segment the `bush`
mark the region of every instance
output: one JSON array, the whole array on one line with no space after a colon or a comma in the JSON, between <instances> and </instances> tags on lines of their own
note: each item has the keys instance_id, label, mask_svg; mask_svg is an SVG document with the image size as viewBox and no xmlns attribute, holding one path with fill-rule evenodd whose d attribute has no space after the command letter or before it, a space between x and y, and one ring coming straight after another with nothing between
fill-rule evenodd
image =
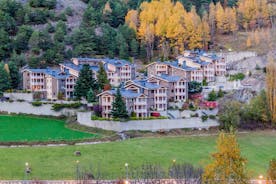
<instances>
[{"instance_id":1,"label":"bush","mask_svg":"<svg viewBox=\"0 0 276 184\"><path fill-rule=\"evenodd\" d=\"M143 117L145 118L137 117L130 117L130 120L149 120L162 119L169 119L167 117L163 116L156 117L152 116L148 117Z\"/></svg>"},{"instance_id":2,"label":"bush","mask_svg":"<svg viewBox=\"0 0 276 184\"><path fill-rule=\"evenodd\" d=\"M67 7L65 10L66 15L71 16L73 16L73 11L71 7Z\"/></svg>"},{"instance_id":3,"label":"bush","mask_svg":"<svg viewBox=\"0 0 276 184\"><path fill-rule=\"evenodd\" d=\"M75 103L67 104L53 104L52 106L52 110L57 111L59 111L63 109L63 108L67 108L76 109L82 106L83 105L79 102Z\"/></svg>"},{"instance_id":4,"label":"bush","mask_svg":"<svg viewBox=\"0 0 276 184\"><path fill-rule=\"evenodd\" d=\"M216 116L214 115L209 115L209 118L212 119L216 119Z\"/></svg>"},{"instance_id":5,"label":"bush","mask_svg":"<svg viewBox=\"0 0 276 184\"><path fill-rule=\"evenodd\" d=\"M38 107L36 106L41 106L42 104L43 103L39 101L35 101L31 103L33 104L31 105Z\"/></svg>"},{"instance_id":6,"label":"bush","mask_svg":"<svg viewBox=\"0 0 276 184\"><path fill-rule=\"evenodd\" d=\"M216 101L217 97L217 95L213 89L208 95L208 101Z\"/></svg>"},{"instance_id":7,"label":"bush","mask_svg":"<svg viewBox=\"0 0 276 184\"><path fill-rule=\"evenodd\" d=\"M203 115L201 116L202 122L205 122L208 118L208 116L207 115Z\"/></svg>"},{"instance_id":8,"label":"bush","mask_svg":"<svg viewBox=\"0 0 276 184\"><path fill-rule=\"evenodd\" d=\"M231 75L230 74L230 79L228 80L232 81L239 80L243 80L245 77L246 76L242 73L237 73L239 74Z\"/></svg>"},{"instance_id":9,"label":"bush","mask_svg":"<svg viewBox=\"0 0 276 184\"><path fill-rule=\"evenodd\" d=\"M192 103L190 104L189 105L189 110L194 111L198 110L197 109L197 107L195 107Z\"/></svg>"},{"instance_id":10,"label":"bush","mask_svg":"<svg viewBox=\"0 0 276 184\"><path fill-rule=\"evenodd\" d=\"M191 114L191 117L199 117L199 114L197 113L193 114Z\"/></svg>"},{"instance_id":11,"label":"bush","mask_svg":"<svg viewBox=\"0 0 276 184\"><path fill-rule=\"evenodd\" d=\"M220 98L224 96L224 93L220 88L217 94L217 98Z\"/></svg>"},{"instance_id":12,"label":"bush","mask_svg":"<svg viewBox=\"0 0 276 184\"><path fill-rule=\"evenodd\" d=\"M234 101L229 101L224 104L223 105L219 113L220 128L223 129L228 132L231 131L232 128L237 128L240 123L240 117L242 105L240 102Z\"/></svg>"}]
</instances>

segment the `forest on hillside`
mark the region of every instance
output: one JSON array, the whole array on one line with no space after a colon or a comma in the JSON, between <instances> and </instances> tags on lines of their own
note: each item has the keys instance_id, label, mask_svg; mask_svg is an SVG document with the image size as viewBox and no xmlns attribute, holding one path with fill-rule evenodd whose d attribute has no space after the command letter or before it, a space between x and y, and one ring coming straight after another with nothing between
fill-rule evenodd
<instances>
[{"instance_id":1,"label":"forest on hillside","mask_svg":"<svg viewBox=\"0 0 276 184\"><path fill-rule=\"evenodd\" d=\"M276 14L276 5L274 1L264 0L223 0L219 1L203 0L158 0L146 1L140 0L136 1L132 0L82 0L86 5L79 27L75 29L70 29L66 20L76 14L74 7L68 7L57 14L55 10L58 4L58 0L28 0L26 4L16 0L0 0L0 61L15 64L18 68L27 64L32 67L41 68L48 66L52 66L71 58L79 56L120 58L129 60L138 59L149 61L156 57L163 59L173 57L185 49L208 49L213 44L215 35L225 35L234 34L239 31L248 31L274 27ZM42 29L37 29L40 25L44 25Z\"/></svg>"}]
</instances>

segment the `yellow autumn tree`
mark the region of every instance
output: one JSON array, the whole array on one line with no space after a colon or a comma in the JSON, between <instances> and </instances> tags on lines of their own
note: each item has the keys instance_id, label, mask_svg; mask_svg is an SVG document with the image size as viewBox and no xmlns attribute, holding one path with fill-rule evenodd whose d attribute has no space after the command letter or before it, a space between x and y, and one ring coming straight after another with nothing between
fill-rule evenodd
<instances>
[{"instance_id":1,"label":"yellow autumn tree","mask_svg":"<svg viewBox=\"0 0 276 184\"><path fill-rule=\"evenodd\" d=\"M215 16L216 22L216 26L218 31L221 32L223 31L224 19L225 19L224 16L224 11L223 7L222 7L220 2L219 1L216 5L216 12Z\"/></svg>"},{"instance_id":2,"label":"yellow autumn tree","mask_svg":"<svg viewBox=\"0 0 276 184\"><path fill-rule=\"evenodd\" d=\"M4 64L4 68L9 75L10 73L9 66L6 62L6 64Z\"/></svg>"},{"instance_id":3,"label":"yellow autumn tree","mask_svg":"<svg viewBox=\"0 0 276 184\"><path fill-rule=\"evenodd\" d=\"M217 152L212 155L212 162L205 167L203 177L203 183L208 184L227 184L231 183L244 184L250 183L248 181L246 170L245 167L246 159L241 156L241 152L234 133L229 133L227 134L222 132L219 135L217 142Z\"/></svg>"},{"instance_id":4,"label":"yellow autumn tree","mask_svg":"<svg viewBox=\"0 0 276 184\"><path fill-rule=\"evenodd\" d=\"M276 178L276 159L272 159L271 161L270 159L269 166L269 167L267 171L267 184L275 184Z\"/></svg>"},{"instance_id":5,"label":"yellow autumn tree","mask_svg":"<svg viewBox=\"0 0 276 184\"><path fill-rule=\"evenodd\" d=\"M253 29L262 27L266 27L269 25L271 12L271 7L268 1L269 0L240 0L238 3L238 12L241 26L242 26L246 29Z\"/></svg>"},{"instance_id":6,"label":"yellow autumn tree","mask_svg":"<svg viewBox=\"0 0 276 184\"><path fill-rule=\"evenodd\" d=\"M269 23L269 10L268 1L266 0L259 0L258 5L258 12L257 21L259 29L261 27L267 26Z\"/></svg>"},{"instance_id":7,"label":"yellow autumn tree","mask_svg":"<svg viewBox=\"0 0 276 184\"><path fill-rule=\"evenodd\" d=\"M237 28L237 23L236 12L235 8L226 7L225 9L222 7L220 3L217 3L216 6L216 15L215 13L216 20L217 30L222 33L232 33L236 31L238 27Z\"/></svg>"},{"instance_id":8,"label":"yellow autumn tree","mask_svg":"<svg viewBox=\"0 0 276 184\"><path fill-rule=\"evenodd\" d=\"M247 48L251 48L252 47L252 43L250 35L248 35L246 42L246 46Z\"/></svg>"},{"instance_id":9,"label":"yellow autumn tree","mask_svg":"<svg viewBox=\"0 0 276 184\"><path fill-rule=\"evenodd\" d=\"M212 1L209 6L208 22L209 24L211 37L212 41L215 33L216 27L216 7L214 3Z\"/></svg>"},{"instance_id":10,"label":"yellow autumn tree","mask_svg":"<svg viewBox=\"0 0 276 184\"><path fill-rule=\"evenodd\" d=\"M254 34L254 39L255 45L259 45L260 43L260 36L258 31L255 31Z\"/></svg>"},{"instance_id":11,"label":"yellow autumn tree","mask_svg":"<svg viewBox=\"0 0 276 184\"><path fill-rule=\"evenodd\" d=\"M205 14L202 19L201 24L201 28L202 38L203 48L206 50L208 47L208 43L211 39L210 32L210 28L208 22L208 16L209 15Z\"/></svg>"},{"instance_id":12,"label":"yellow autumn tree","mask_svg":"<svg viewBox=\"0 0 276 184\"><path fill-rule=\"evenodd\" d=\"M188 14L187 18L185 22L187 32L188 36L188 41L187 39L188 44L188 48L191 49L201 48L203 47L202 40L201 20L199 16L197 15L196 10L194 6L192 6L191 10Z\"/></svg>"},{"instance_id":13,"label":"yellow autumn tree","mask_svg":"<svg viewBox=\"0 0 276 184\"><path fill-rule=\"evenodd\" d=\"M173 49L175 54L179 54L178 53L183 51L184 49L184 43L187 38L187 34L185 28L185 20L187 17L187 13L183 6L180 2L177 2L173 8L172 12L173 12L167 21L168 21L167 26L167 32L166 36L169 40L170 38L170 44Z\"/></svg>"},{"instance_id":14,"label":"yellow autumn tree","mask_svg":"<svg viewBox=\"0 0 276 184\"><path fill-rule=\"evenodd\" d=\"M228 32L232 32L232 33L236 31L237 31L238 28L237 23L237 18L236 9L234 8L227 7L229 8L226 8L225 14L226 14L225 16L228 21L228 25L227 30Z\"/></svg>"},{"instance_id":15,"label":"yellow autumn tree","mask_svg":"<svg viewBox=\"0 0 276 184\"><path fill-rule=\"evenodd\" d=\"M109 1L105 4L103 11L104 16L105 14L112 13L112 9L111 9Z\"/></svg>"},{"instance_id":16,"label":"yellow autumn tree","mask_svg":"<svg viewBox=\"0 0 276 184\"><path fill-rule=\"evenodd\" d=\"M127 14L125 18L125 23L131 28L136 31L137 31L138 26L139 22L138 15L138 11L136 10L130 10Z\"/></svg>"},{"instance_id":17,"label":"yellow autumn tree","mask_svg":"<svg viewBox=\"0 0 276 184\"><path fill-rule=\"evenodd\" d=\"M238 12L240 16L239 16L241 23L242 26L246 29L251 28L253 24L254 25L256 18L256 17L258 13L257 1L255 0L240 0L238 3Z\"/></svg>"},{"instance_id":18,"label":"yellow autumn tree","mask_svg":"<svg viewBox=\"0 0 276 184\"><path fill-rule=\"evenodd\" d=\"M266 87L267 101L271 116L271 119L273 123L276 123L276 62L273 56L269 55L268 59L268 63L266 67Z\"/></svg>"},{"instance_id":19,"label":"yellow autumn tree","mask_svg":"<svg viewBox=\"0 0 276 184\"><path fill-rule=\"evenodd\" d=\"M138 36L146 46L147 58L150 61L153 55L153 51L155 32L155 27L154 23L156 22L157 17L155 11L156 13L156 6L155 6L157 2L155 1L154 1L150 3L146 2L143 2L140 7L141 8L141 12L139 16L140 23L140 27L138 29Z\"/></svg>"},{"instance_id":20,"label":"yellow autumn tree","mask_svg":"<svg viewBox=\"0 0 276 184\"><path fill-rule=\"evenodd\" d=\"M125 18L127 25L137 31L137 35L140 40L145 44L147 52L148 59L152 57L153 49L158 49L160 55L166 58L170 55L173 50L173 54L177 54L187 48L191 49L200 48L207 45L210 39L210 30L208 22L208 17L201 19L196 12L195 7L192 7L190 12L187 12L183 6L180 2L175 2L171 0L153 0L150 2L143 2L140 7L140 11L139 12L132 10L128 12ZM153 46L158 46L154 48Z\"/></svg>"},{"instance_id":21,"label":"yellow autumn tree","mask_svg":"<svg viewBox=\"0 0 276 184\"><path fill-rule=\"evenodd\" d=\"M174 4L170 1L172 0L161 0L157 3L159 4L156 6L157 13L158 11L155 27L155 34L157 38L158 46L158 47L161 50L160 55L165 58L168 58L170 47L170 42L166 37L168 29L169 18L173 13L172 11L174 7Z\"/></svg>"}]
</instances>

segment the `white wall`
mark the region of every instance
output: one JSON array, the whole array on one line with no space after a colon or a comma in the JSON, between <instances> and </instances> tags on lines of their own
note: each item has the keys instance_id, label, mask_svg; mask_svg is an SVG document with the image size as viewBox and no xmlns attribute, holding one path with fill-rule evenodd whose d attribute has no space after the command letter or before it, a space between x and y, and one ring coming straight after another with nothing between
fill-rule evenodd
<instances>
[{"instance_id":1,"label":"white wall","mask_svg":"<svg viewBox=\"0 0 276 184\"><path fill-rule=\"evenodd\" d=\"M254 57L258 55L254 52L247 51L243 51L241 52L231 52L221 53L217 53L218 56L221 56L225 57L226 63L237 61L241 60L245 58Z\"/></svg>"},{"instance_id":2,"label":"white wall","mask_svg":"<svg viewBox=\"0 0 276 184\"><path fill-rule=\"evenodd\" d=\"M13 100L22 100L29 101L33 101L33 94L31 93L4 93L4 97L8 97Z\"/></svg>"},{"instance_id":3,"label":"white wall","mask_svg":"<svg viewBox=\"0 0 276 184\"><path fill-rule=\"evenodd\" d=\"M207 129L210 127L218 126L218 122L215 120L208 119L207 121L203 122L202 123L201 118L197 118L175 119L171 119L149 120L121 122L113 121L107 121L91 120L91 112L78 112L77 115L77 119L80 124L85 125L91 127L95 127L107 130L111 130L119 132L131 130L153 131L164 130L176 129L187 128Z\"/></svg>"},{"instance_id":4,"label":"white wall","mask_svg":"<svg viewBox=\"0 0 276 184\"><path fill-rule=\"evenodd\" d=\"M72 115L76 115L76 110L74 109L62 109L62 110L57 112L52 110L51 111L52 105L53 104L44 104L41 106L34 107L31 103L25 102L11 102L13 103L7 102L0 102L0 111L4 111L10 113L22 113L29 114L42 115L57 116L66 115L64 116Z\"/></svg>"}]
</instances>

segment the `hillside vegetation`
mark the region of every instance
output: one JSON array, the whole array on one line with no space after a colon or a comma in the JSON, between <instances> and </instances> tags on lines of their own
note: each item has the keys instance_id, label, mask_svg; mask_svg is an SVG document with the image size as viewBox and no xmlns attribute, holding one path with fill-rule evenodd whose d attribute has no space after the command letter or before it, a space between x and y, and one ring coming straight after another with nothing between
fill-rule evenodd
<instances>
[{"instance_id":1,"label":"hillside vegetation","mask_svg":"<svg viewBox=\"0 0 276 184\"><path fill-rule=\"evenodd\" d=\"M215 45L217 35L234 35L239 31L259 30L263 28L270 28L274 26L275 14L275 2L265 0L229 0L217 1L203 0L199 1L191 0L155 0L150 2L141 0L137 1L109 0L76 0L26 0L22 1L12 0L0 0L0 61L15 63L19 67L29 64L30 66L39 68L54 65L76 56L103 57L117 57L130 60L136 58L149 61L157 57L167 59L176 55L185 49L208 49Z\"/></svg>"}]
</instances>

